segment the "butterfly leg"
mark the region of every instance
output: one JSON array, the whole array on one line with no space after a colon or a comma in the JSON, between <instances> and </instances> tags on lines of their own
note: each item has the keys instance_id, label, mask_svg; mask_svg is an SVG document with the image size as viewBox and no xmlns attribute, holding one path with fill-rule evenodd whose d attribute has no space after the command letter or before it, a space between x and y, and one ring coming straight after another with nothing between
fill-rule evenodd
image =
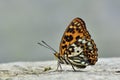
<instances>
[{"instance_id":1,"label":"butterfly leg","mask_svg":"<svg viewBox=\"0 0 120 80\"><path fill-rule=\"evenodd\" d=\"M59 61L57 63L57 69L56 69L58 72L59 66L61 71L62 71L62 67Z\"/></svg>"},{"instance_id":2,"label":"butterfly leg","mask_svg":"<svg viewBox=\"0 0 120 80\"><path fill-rule=\"evenodd\" d=\"M68 58L68 55L67 58L66 58L68 62L69 62L72 67L74 71L76 71L73 65Z\"/></svg>"},{"instance_id":3,"label":"butterfly leg","mask_svg":"<svg viewBox=\"0 0 120 80\"><path fill-rule=\"evenodd\" d=\"M72 64L69 60L70 59L67 59L72 67L74 71L76 71L73 65Z\"/></svg>"}]
</instances>

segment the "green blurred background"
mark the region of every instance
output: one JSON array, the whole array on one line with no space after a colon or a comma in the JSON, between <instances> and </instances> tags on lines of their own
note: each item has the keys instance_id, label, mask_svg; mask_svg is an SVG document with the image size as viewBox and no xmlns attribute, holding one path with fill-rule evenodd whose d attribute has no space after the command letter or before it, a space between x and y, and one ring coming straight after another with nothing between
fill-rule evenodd
<instances>
[{"instance_id":1,"label":"green blurred background","mask_svg":"<svg viewBox=\"0 0 120 80\"><path fill-rule=\"evenodd\" d=\"M120 47L119 43L120 39L120 0L0 0L0 61L1 63L5 62L24 61L38 61L51 60L55 59L53 54L52 56L53 51L51 51L45 48L38 45L37 42L39 42L42 40L46 41L48 44L52 46L55 50L59 51L59 44L64 31L73 18L78 17L82 18L86 23L88 31L89 31L96 43L99 51L98 50L99 57L119 57L120 55L120 51L119 47Z\"/></svg>"}]
</instances>

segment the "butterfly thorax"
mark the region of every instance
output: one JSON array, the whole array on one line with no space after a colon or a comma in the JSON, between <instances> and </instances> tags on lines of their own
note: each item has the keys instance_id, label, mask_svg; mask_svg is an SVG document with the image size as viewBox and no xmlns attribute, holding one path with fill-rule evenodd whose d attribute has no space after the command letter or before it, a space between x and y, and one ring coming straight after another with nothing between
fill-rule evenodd
<instances>
[{"instance_id":1,"label":"butterfly thorax","mask_svg":"<svg viewBox=\"0 0 120 80\"><path fill-rule=\"evenodd\" d=\"M55 57L57 58L59 63L64 64L66 63L67 64L69 63L67 62L66 61L64 56L60 56L60 53L56 53L58 52L54 53Z\"/></svg>"}]
</instances>

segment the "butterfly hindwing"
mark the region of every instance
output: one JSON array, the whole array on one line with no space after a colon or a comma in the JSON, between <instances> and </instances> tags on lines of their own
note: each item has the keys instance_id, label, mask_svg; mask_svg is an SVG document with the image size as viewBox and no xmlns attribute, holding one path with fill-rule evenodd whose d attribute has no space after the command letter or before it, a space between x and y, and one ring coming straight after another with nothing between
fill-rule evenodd
<instances>
[{"instance_id":1,"label":"butterfly hindwing","mask_svg":"<svg viewBox=\"0 0 120 80\"><path fill-rule=\"evenodd\" d=\"M67 54L69 58L73 61L78 61L79 63L79 60L84 60L84 61L87 65L88 63L91 64L95 64L97 60L97 49L95 44L93 40L92 40L90 35L86 28L86 26L83 20L79 18L76 18L72 20L72 21L66 29L61 40L60 47L60 56ZM78 55L81 57L79 58L74 56L76 56Z\"/></svg>"},{"instance_id":2,"label":"butterfly hindwing","mask_svg":"<svg viewBox=\"0 0 120 80\"><path fill-rule=\"evenodd\" d=\"M85 22L80 18L76 18L72 20L72 21L66 29L63 35L60 43L59 52L58 52L55 50L44 41L41 42L43 43L38 43L38 44L55 52L54 55L58 60L58 64L57 69L58 70L60 66L61 71L62 69L61 64L64 64L71 65L74 71L76 71L74 67L74 66L78 68L84 68L89 65L93 65L97 62L98 56L97 51L99 50L96 47L96 45L93 39L91 39L91 36L86 28Z\"/></svg>"}]
</instances>

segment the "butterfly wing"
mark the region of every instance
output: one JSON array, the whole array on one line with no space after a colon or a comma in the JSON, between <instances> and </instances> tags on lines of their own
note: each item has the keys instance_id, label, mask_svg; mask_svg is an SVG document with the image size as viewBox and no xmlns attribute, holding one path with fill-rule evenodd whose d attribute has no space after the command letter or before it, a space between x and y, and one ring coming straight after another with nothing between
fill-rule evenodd
<instances>
[{"instance_id":1,"label":"butterfly wing","mask_svg":"<svg viewBox=\"0 0 120 80\"><path fill-rule=\"evenodd\" d=\"M97 51L96 44L95 44L93 39L91 39L91 37L89 33L86 28L86 26L84 22L81 18L76 18L72 20L72 21L66 29L61 40L60 47L60 56L62 56L66 54L67 54L70 59L74 61L74 60L78 60L82 59L82 57L84 57L87 62L92 65L96 63L98 54L97 55ZM80 56L83 56L81 57L80 58L80 59L76 59L75 55L76 56L78 55L81 54Z\"/></svg>"}]
</instances>

